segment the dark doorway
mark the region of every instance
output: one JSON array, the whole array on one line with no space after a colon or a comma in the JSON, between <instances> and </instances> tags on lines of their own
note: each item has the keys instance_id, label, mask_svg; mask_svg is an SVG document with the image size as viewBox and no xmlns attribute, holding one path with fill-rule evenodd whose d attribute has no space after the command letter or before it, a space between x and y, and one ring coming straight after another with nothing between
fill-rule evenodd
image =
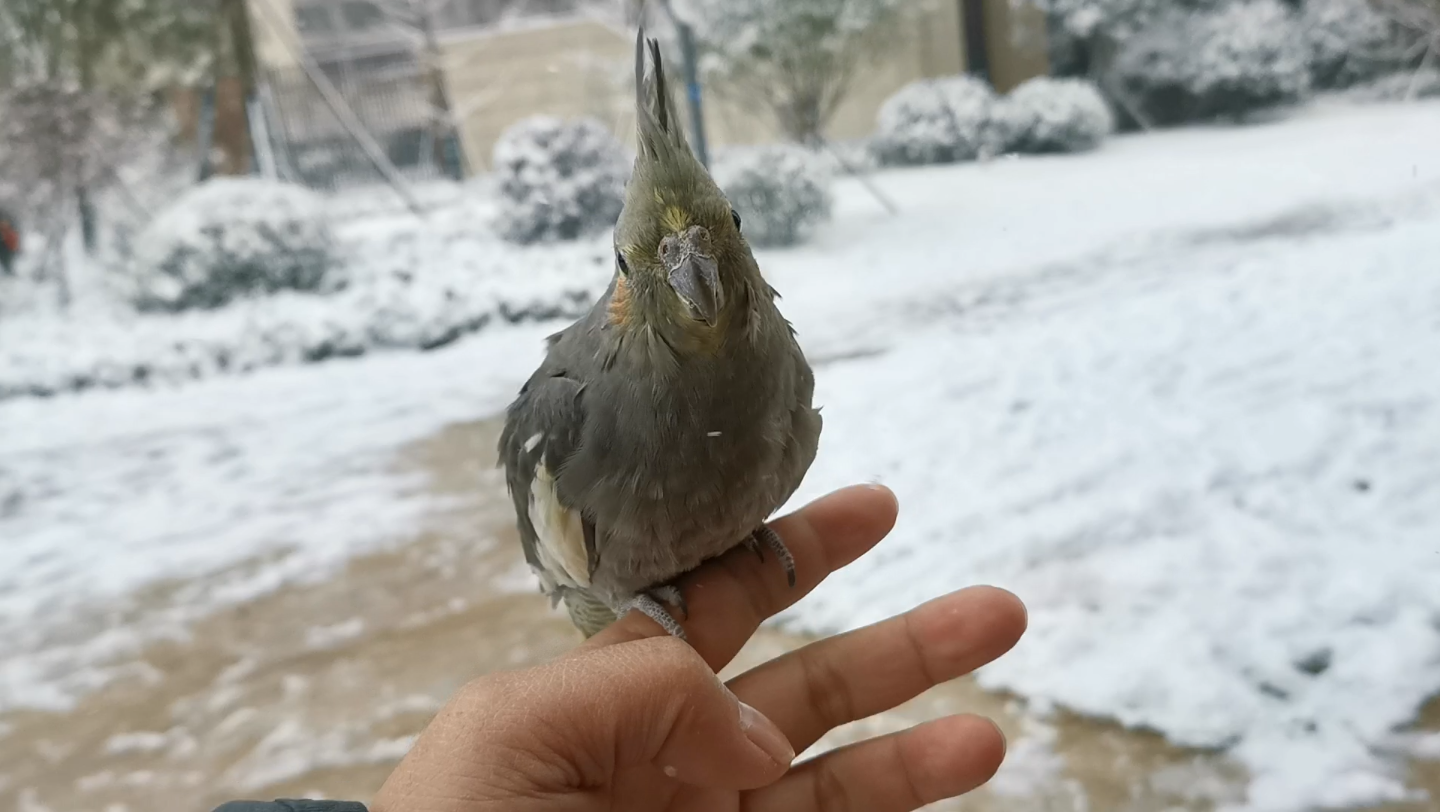
<instances>
[{"instance_id":1,"label":"dark doorway","mask_svg":"<svg viewBox=\"0 0 1440 812\"><path fill-rule=\"evenodd\" d=\"M987 50L985 0L959 0L963 31L966 66L966 72L990 80L990 65Z\"/></svg>"}]
</instances>

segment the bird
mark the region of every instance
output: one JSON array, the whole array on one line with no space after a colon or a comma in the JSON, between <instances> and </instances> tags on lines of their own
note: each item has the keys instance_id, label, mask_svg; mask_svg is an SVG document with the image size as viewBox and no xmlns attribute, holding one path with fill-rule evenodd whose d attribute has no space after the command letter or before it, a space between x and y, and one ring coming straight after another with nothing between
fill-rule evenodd
<instances>
[{"instance_id":1,"label":"bird","mask_svg":"<svg viewBox=\"0 0 1440 812\"><path fill-rule=\"evenodd\" d=\"M677 617L690 615L677 578L742 544L764 559L771 552L795 587L795 561L783 541L765 522L793 496L816 457L823 421L813 401L815 378L791 324L777 307L778 292L765 280L743 233L743 219L693 153L678 122L657 40L646 38L642 27L635 40L636 158L614 234L614 273L606 290L576 322L546 339L546 356L507 409L497 451L514 506L523 553L553 607L562 600L573 623L587 639L629 612L638 610L675 637L686 639Z\"/></svg>"}]
</instances>

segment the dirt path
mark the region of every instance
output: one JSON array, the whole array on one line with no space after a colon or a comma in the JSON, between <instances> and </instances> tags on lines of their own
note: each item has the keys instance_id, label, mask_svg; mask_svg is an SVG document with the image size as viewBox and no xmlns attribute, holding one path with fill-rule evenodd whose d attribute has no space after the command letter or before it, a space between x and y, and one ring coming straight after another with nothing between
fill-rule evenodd
<instances>
[{"instance_id":1,"label":"dirt path","mask_svg":"<svg viewBox=\"0 0 1440 812\"><path fill-rule=\"evenodd\" d=\"M418 537L388 553L358 559L337 576L304 588L287 588L202 620L186 636L147 647L127 666L133 677L115 682L66 713L21 713L0 717L0 808L28 812L78 810L205 810L236 797L370 797L441 702L475 674L543 661L579 640L561 614L551 612L522 565L501 480L493 467L494 423L456 426L409 450L402 464L431 471L435 490L457 498ZM990 789L936 809L1140 812L1209 809L1242 793L1244 774L1222 757L1169 747L1159 737L1062 714L1032 715L1011 698L980 691L971 680L959 680L896 710L838 732L816 747L828 747L947 713L975 711L997 719L1010 738L1010 762ZM768 629L754 639L730 672L807 642L793 635ZM1408 764L1414 783L1440 798L1440 762ZM1440 730L1440 701L1430 705L1421 727ZM1384 807L1389 812L1440 809L1434 801Z\"/></svg>"}]
</instances>

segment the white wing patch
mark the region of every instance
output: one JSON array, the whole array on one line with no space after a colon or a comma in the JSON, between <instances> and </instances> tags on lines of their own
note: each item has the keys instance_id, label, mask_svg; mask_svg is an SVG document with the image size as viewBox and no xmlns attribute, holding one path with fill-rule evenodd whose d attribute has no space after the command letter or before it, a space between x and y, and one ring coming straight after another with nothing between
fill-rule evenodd
<instances>
[{"instance_id":1,"label":"white wing patch","mask_svg":"<svg viewBox=\"0 0 1440 812\"><path fill-rule=\"evenodd\" d=\"M582 519L579 513L569 509L560 503L556 490L554 477L542 461L537 465L531 485L528 512L537 537L537 554L545 571L541 578L553 579L556 584L573 588L587 588L590 584L589 560L585 543Z\"/></svg>"}]
</instances>

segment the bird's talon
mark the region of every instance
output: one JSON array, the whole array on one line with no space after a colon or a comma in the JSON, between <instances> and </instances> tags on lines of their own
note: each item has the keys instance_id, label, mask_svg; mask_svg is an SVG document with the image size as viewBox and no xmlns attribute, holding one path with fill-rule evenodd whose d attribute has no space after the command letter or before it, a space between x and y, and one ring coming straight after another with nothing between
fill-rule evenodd
<instances>
[{"instance_id":1,"label":"bird's talon","mask_svg":"<svg viewBox=\"0 0 1440 812\"><path fill-rule=\"evenodd\" d=\"M746 548L755 553L759 560L764 563L766 559L764 550L764 546L754 533L743 542Z\"/></svg>"},{"instance_id":2,"label":"bird's talon","mask_svg":"<svg viewBox=\"0 0 1440 812\"><path fill-rule=\"evenodd\" d=\"M778 534L767 525L762 525L753 532L750 539L758 549L768 548L776 554L784 569L789 586L793 588L797 582L795 565L793 557Z\"/></svg>"}]
</instances>

